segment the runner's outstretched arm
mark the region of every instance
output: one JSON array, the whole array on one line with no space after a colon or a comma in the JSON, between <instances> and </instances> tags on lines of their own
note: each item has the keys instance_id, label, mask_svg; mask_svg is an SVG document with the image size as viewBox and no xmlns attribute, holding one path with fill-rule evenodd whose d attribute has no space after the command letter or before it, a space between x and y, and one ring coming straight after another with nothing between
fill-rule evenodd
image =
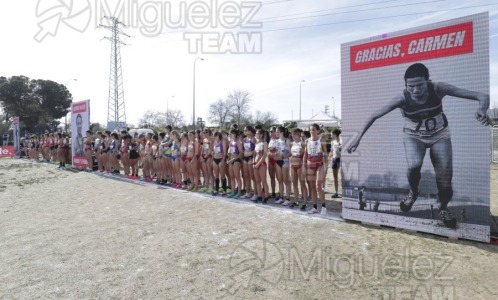
<instances>
[{"instance_id":1,"label":"runner's outstretched arm","mask_svg":"<svg viewBox=\"0 0 498 300\"><path fill-rule=\"evenodd\" d=\"M490 124L490 119L487 113L490 103L490 95L465 89L456 87L456 86L443 82L437 82L436 85L436 92L442 96L447 95L465 99L477 101L479 102L479 106L475 115L476 118L481 124L486 126Z\"/></svg>"},{"instance_id":2,"label":"runner's outstretched arm","mask_svg":"<svg viewBox=\"0 0 498 300\"><path fill-rule=\"evenodd\" d=\"M365 123L359 135L355 137L350 145L347 150L349 154L350 153L354 152L357 148L363 136L366 132L376 120L380 118L397 108L401 107L404 101L404 96L400 95L394 98L376 111L371 114Z\"/></svg>"}]
</instances>

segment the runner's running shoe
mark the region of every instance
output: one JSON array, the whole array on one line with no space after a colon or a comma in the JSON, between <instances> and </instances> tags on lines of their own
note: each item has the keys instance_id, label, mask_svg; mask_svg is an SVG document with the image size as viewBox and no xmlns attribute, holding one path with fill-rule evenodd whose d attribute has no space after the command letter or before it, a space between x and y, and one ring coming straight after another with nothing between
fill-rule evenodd
<instances>
[{"instance_id":1,"label":"runner's running shoe","mask_svg":"<svg viewBox=\"0 0 498 300\"><path fill-rule=\"evenodd\" d=\"M413 205L417 198L416 194L415 196L410 190L410 192L405 199L400 202L400 207L401 211L405 212L405 213L410 211Z\"/></svg>"},{"instance_id":2,"label":"runner's running shoe","mask_svg":"<svg viewBox=\"0 0 498 300\"><path fill-rule=\"evenodd\" d=\"M445 226L452 229L456 229L456 222L457 224L456 218L453 217L450 211L449 211L447 207L446 209L440 209L439 211L439 215Z\"/></svg>"}]
</instances>

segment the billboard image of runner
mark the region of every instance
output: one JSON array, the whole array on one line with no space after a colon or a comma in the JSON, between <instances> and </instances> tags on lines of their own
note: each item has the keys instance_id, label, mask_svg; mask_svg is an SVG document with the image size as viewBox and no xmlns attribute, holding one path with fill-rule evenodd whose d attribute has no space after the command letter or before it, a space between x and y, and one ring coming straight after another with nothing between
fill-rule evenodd
<instances>
[{"instance_id":1,"label":"billboard image of runner","mask_svg":"<svg viewBox=\"0 0 498 300\"><path fill-rule=\"evenodd\" d=\"M347 152L343 157L343 218L448 236L489 242L490 169L489 164L489 118L487 114L490 103L488 13L483 13L345 44L341 46L342 73L343 129Z\"/></svg>"},{"instance_id":2,"label":"billboard image of runner","mask_svg":"<svg viewBox=\"0 0 498 300\"><path fill-rule=\"evenodd\" d=\"M71 117L71 142L72 160L72 164L74 167L89 168L89 164L85 156L84 140L84 136L89 129L90 121L90 100L78 102L72 104Z\"/></svg>"}]
</instances>

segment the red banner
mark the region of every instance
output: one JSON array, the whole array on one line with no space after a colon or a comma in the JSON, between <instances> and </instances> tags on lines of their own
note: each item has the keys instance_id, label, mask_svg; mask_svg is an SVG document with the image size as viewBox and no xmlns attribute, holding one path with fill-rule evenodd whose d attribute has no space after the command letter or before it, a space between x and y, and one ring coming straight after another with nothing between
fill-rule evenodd
<instances>
[{"instance_id":1,"label":"red banner","mask_svg":"<svg viewBox=\"0 0 498 300\"><path fill-rule=\"evenodd\" d=\"M87 111L87 103L86 101L82 101L82 102L73 103L72 106L72 113L74 114L83 113Z\"/></svg>"},{"instance_id":2,"label":"red banner","mask_svg":"<svg viewBox=\"0 0 498 300\"><path fill-rule=\"evenodd\" d=\"M350 49L350 67L351 71L355 71L392 65L411 62L465 54L473 52L473 22L467 22L459 24L416 33L369 43L353 46Z\"/></svg>"},{"instance_id":3,"label":"red banner","mask_svg":"<svg viewBox=\"0 0 498 300\"><path fill-rule=\"evenodd\" d=\"M78 167L85 168L89 168L90 166L86 158L82 157L73 157L72 164L73 166Z\"/></svg>"},{"instance_id":4,"label":"red banner","mask_svg":"<svg viewBox=\"0 0 498 300\"><path fill-rule=\"evenodd\" d=\"M14 146L4 146L0 147L0 158L10 157L14 157L15 155L15 153Z\"/></svg>"}]
</instances>

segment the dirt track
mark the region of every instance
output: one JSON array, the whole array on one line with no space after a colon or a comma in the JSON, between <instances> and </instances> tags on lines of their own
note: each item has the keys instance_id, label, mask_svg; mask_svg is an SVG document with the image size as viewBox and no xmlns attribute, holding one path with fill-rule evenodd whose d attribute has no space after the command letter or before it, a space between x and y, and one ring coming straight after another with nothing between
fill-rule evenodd
<instances>
[{"instance_id":1,"label":"dirt track","mask_svg":"<svg viewBox=\"0 0 498 300\"><path fill-rule=\"evenodd\" d=\"M498 246L464 241L456 241L428 235L327 220L289 213L285 210L270 209L206 198L199 195L130 184L89 174L57 170L54 166L7 159L0 162L0 298L11 299L53 298L176 299L382 299L389 295L395 300L411 291L411 299L434 299L433 295L446 295L450 299L498 299L498 278ZM498 199L494 188L492 200Z\"/></svg>"}]
</instances>

